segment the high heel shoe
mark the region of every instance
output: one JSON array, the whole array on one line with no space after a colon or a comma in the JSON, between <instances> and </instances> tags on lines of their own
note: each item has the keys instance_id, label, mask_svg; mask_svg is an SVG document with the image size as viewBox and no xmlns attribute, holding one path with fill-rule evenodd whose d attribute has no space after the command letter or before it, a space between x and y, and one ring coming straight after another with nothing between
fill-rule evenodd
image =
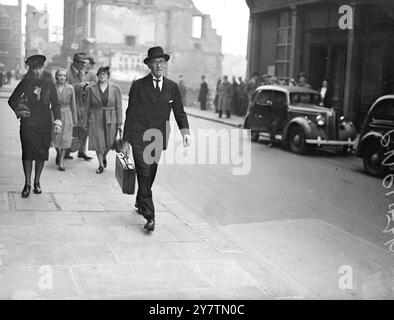
<instances>
[{"instance_id":1,"label":"high heel shoe","mask_svg":"<svg viewBox=\"0 0 394 320\"><path fill-rule=\"evenodd\" d=\"M107 166L107 160L105 159L103 159L103 165L105 169Z\"/></svg>"},{"instance_id":2,"label":"high heel shoe","mask_svg":"<svg viewBox=\"0 0 394 320\"><path fill-rule=\"evenodd\" d=\"M99 174L103 173L104 169L102 166L99 166L99 167L96 171L97 174Z\"/></svg>"},{"instance_id":3,"label":"high heel shoe","mask_svg":"<svg viewBox=\"0 0 394 320\"><path fill-rule=\"evenodd\" d=\"M37 194L41 194L42 192L41 188L40 183L34 183L34 193Z\"/></svg>"},{"instance_id":4,"label":"high heel shoe","mask_svg":"<svg viewBox=\"0 0 394 320\"><path fill-rule=\"evenodd\" d=\"M25 198L29 197L30 192L31 188L31 185L28 185L26 184L23 189L21 194L22 198Z\"/></svg>"},{"instance_id":5,"label":"high heel shoe","mask_svg":"<svg viewBox=\"0 0 394 320\"><path fill-rule=\"evenodd\" d=\"M61 171L65 171L65 166L63 166L59 165L58 170Z\"/></svg>"}]
</instances>

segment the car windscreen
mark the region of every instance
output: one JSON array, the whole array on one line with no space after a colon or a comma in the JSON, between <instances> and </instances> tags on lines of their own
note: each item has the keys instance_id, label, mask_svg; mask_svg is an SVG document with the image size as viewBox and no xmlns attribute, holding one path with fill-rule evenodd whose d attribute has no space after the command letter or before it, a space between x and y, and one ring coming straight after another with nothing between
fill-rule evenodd
<instances>
[{"instance_id":1,"label":"car windscreen","mask_svg":"<svg viewBox=\"0 0 394 320\"><path fill-rule=\"evenodd\" d=\"M321 97L320 95L316 93L302 92L292 92L294 93L290 93L290 101L291 105L319 105L321 101Z\"/></svg>"}]
</instances>

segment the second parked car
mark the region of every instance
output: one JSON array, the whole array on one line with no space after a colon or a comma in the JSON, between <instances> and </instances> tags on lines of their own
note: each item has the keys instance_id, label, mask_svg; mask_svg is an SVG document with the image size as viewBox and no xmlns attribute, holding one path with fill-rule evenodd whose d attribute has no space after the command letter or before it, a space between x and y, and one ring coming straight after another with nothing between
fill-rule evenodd
<instances>
[{"instance_id":1,"label":"second parked car","mask_svg":"<svg viewBox=\"0 0 394 320\"><path fill-rule=\"evenodd\" d=\"M360 135L359 143L357 148L356 155L363 158L364 167L366 172L375 176L384 176L389 170L389 164L394 162L394 157L391 153L394 149L394 95L387 95L379 98L373 103L364 122Z\"/></svg>"}]
</instances>

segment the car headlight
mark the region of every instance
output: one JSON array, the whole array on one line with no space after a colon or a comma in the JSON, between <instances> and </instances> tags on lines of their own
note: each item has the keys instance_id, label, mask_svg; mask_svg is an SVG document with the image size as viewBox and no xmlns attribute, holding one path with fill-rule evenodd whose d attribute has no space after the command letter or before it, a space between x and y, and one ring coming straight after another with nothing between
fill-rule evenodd
<instances>
[{"instance_id":1,"label":"car headlight","mask_svg":"<svg viewBox=\"0 0 394 320\"><path fill-rule=\"evenodd\" d=\"M345 118L347 117L341 116L339 119L339 126L341 129L345 128L347 124L353 125L351 124L353 123L349 123L349 121Z\"/></svg>"},{"instance_id":2,"label":"car headlight","mask_svg":"<svg viewBox=\"0 0 394 320\"><path fill-rule=\"evenodd\" d=\"M325 126L326 122L325 118L320 114L316 116L315 120L318 126L321 127Z\"/></svg>"}]
</instances>

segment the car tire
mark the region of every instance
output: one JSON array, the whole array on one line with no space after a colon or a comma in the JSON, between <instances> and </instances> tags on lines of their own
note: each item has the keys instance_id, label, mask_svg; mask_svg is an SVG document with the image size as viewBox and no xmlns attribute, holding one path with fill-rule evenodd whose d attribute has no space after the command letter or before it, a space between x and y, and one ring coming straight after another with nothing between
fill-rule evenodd
<instances>
[{"instance_id":1,"label":"car tire","mask_svg":"<svg viewBox=\"0 0 394 320\"><path fill-rule=\"evenodd\" d=\"M369 144L368 147L367 145L363 154L363 162L365 171L369 174L374 176L381 177L386 175L389 171L389 170L388 166L383 165L382 163L384 159L384 151L379 145Z\"/></svg>"},{"instance_id":2,"label":"car tire","mask_svg":"<svg viewBox=\"0 0 394 320\"><path fill-rule=\"evenodd\" d=\"M289 146L291 151L298 154L306 154L308 150L308 146L306 142L306 137L305 132L301 127L297 126L296 126L291 129L289 139Z\"/></svg>"}]
</instances>

